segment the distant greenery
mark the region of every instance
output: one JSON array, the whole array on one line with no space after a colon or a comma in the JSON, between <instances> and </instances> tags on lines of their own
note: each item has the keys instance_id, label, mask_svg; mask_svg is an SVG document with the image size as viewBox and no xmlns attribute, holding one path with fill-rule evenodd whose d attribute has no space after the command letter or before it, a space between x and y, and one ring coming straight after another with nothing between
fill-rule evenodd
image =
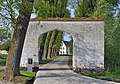
<instances>
[{"instance_id":1,"label":"distant greenery","mask_svg":"<svg viewBox=\"0 0 120 84\"><path fill-rule=\"evenodd\" d=\"M6 66L6 60L0 60L0 66ZM6 54L0 54L1 57L5 58L9 55Z\"/></svg>"},{"instance_id":2,"label":"distant greenery","mask_svg":"<svg viewBox=\"0 0 120 84\"><path fill-rule=\"evenodd\" d=\"M8 41L5 41L2 47L1 49L0 47L0 50L4 50L9 51L10 46L11 44L10 45L10 40L6 40Z\"/></svg>"},{"instance_id":3,"label":"distant greenery","mask_svg":"<svg viewBox=\"0 0 120 84\"><path fill-rule=\"evenodd\" d=\"M6 66L6 60L0 60L0 66Z\"/></svg>"},{"instance_id":4,"label":"distant greenery","mask_svg":"<svg viewBox=\"0 0 120 84\"><path fill-rule=\"evenodd\" d=\"M70 53L73 54L73 38L71 36L70 45Z\"/></svg>"},{"instance_id":5,"label":"distant greenery","mask_svg":"<svg viewBox=\"0 0 120 84\"><path fill-rule=\"evenodd\" d=\"M9 55L6 54L0 54L1 57L5 58Z\"/></svg>"}]
</instances>

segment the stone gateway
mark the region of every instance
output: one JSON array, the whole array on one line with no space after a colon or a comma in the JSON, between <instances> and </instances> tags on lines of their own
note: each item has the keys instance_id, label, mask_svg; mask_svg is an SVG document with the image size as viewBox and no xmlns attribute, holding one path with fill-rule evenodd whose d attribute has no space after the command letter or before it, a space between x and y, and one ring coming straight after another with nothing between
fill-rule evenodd
<instances>
[{"instance_id":1,"label":"stone gateway","mask_svg":"<svg viewBox=\"0 0 120 84\"><path fill-rule=\"evenodd\" d=\"M33 59L33 67L38 67L38 41L41 34L45 33L50 31L57 30L68 33L69 34L73 37L73 48L74 46L73 53L73 69L76 70L82 70L86 69L91 70L101 69L102 71L104 68L104 21L101 19L93 19L87 18L89 19L71 18L61 18L45 19L33 18L35 19L31 19L31 20L29 23L28 29L27 31L25 40L22 54L20 66L23 67L27 67L29 57Z\"/></svg>"}]
</instances>

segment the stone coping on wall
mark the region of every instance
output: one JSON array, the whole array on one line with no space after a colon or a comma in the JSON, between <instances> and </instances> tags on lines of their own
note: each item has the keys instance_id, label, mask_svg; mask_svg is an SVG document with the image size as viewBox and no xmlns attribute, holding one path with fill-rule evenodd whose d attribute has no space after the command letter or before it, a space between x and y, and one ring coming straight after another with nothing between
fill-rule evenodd
<instances>
[{"instance_id":1,"label":"stone coping on wall","mask_svg":"<svg viewBox=\"0 0 120 84\"><path fill-rule=\"evenodd\" d=\"M103 21L105 19L101 18L49 18L45 19L41 18L31 18L30 21Z\"/></svg>"}]
</instances>

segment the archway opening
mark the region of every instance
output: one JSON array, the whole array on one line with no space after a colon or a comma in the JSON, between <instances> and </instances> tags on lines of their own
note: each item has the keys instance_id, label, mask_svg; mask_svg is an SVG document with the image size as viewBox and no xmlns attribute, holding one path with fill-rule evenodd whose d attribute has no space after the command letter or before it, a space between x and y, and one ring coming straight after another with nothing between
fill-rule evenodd
<instances>
[{"instance_id":1,"label":"archway opening","mask_svg":"<svg viewBox=\"0 0 120 84\"><path fill-rule=\"evenodd\" d=\"M39 66L43 65L57 58L65 56L69 58L65 61L68 61L68 64L69 68L72 68L73 50L73 39L71 35L65 32L57 30L52 30L54 31L51 31L41 34L38 41L38 54L39 62Z\"/></svg>"}]
</instances>

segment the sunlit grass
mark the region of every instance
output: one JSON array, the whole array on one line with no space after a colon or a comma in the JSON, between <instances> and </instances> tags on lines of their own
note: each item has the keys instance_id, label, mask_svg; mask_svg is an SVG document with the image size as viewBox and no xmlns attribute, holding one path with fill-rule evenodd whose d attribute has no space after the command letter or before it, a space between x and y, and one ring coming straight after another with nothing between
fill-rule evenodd
<instances>
[{"instance_id":1,"label":"sunlit grass","mask_svg":"<svg viewBox=\"0 0 120 84\"><path fill-rule=\"evenodd\" d=\"M17 83L27 84L25 83L28 81L32 81L33 82L35 78L36 74L35 72L31 72L23 71L19 71L21 72L21 76L17 76L14 78L14 82Z\"/></svg>"},{"instance_id":2,"label":"sunlit grass","mask_svg":"<svg viewBox=\"0 0 120 84\"><path fill-rule=\"evenodd\" d=\"M27 81L32 81L33 82L35 78L36 74L36 72L31 72L23 71L19 71L21 72L21 76L16 76L14 79L14 83L16 84L20 83L21 84L26 84ZM5 75L4 71L0 71L0 79L3 78L4 74Z\"/></svg>"},{"instance_id":3,"label":"sunlit grass","mask_svg":"<svg viewBox=\"0 0 120 84\"><path fill-rule=\"evenodd\" d=\"M6 54L0 54L1 57L5 58L9 55Z\"/></svg>"},{"instance_id":4,"label":"sunlit grass","mask_svg":"<svg viewBox=\"0 0 120 84\"><path fill-rule=\"evenodd\" d=\"M4 71L0 71L0 79L3 78L4 74L5 75Z\"/></svg>"},{"instance_id":5,"label":"sunlit grass","mask_svg":"<svg viewBox=\"0 0 120 84\"><path fill-rule=\"evenodd\" d=\"M47 58L47 60L44 56L42 59L42 64L46 64L60 57L61 56L54 56L51 58Z\"/></svg>"}]
</instances>

